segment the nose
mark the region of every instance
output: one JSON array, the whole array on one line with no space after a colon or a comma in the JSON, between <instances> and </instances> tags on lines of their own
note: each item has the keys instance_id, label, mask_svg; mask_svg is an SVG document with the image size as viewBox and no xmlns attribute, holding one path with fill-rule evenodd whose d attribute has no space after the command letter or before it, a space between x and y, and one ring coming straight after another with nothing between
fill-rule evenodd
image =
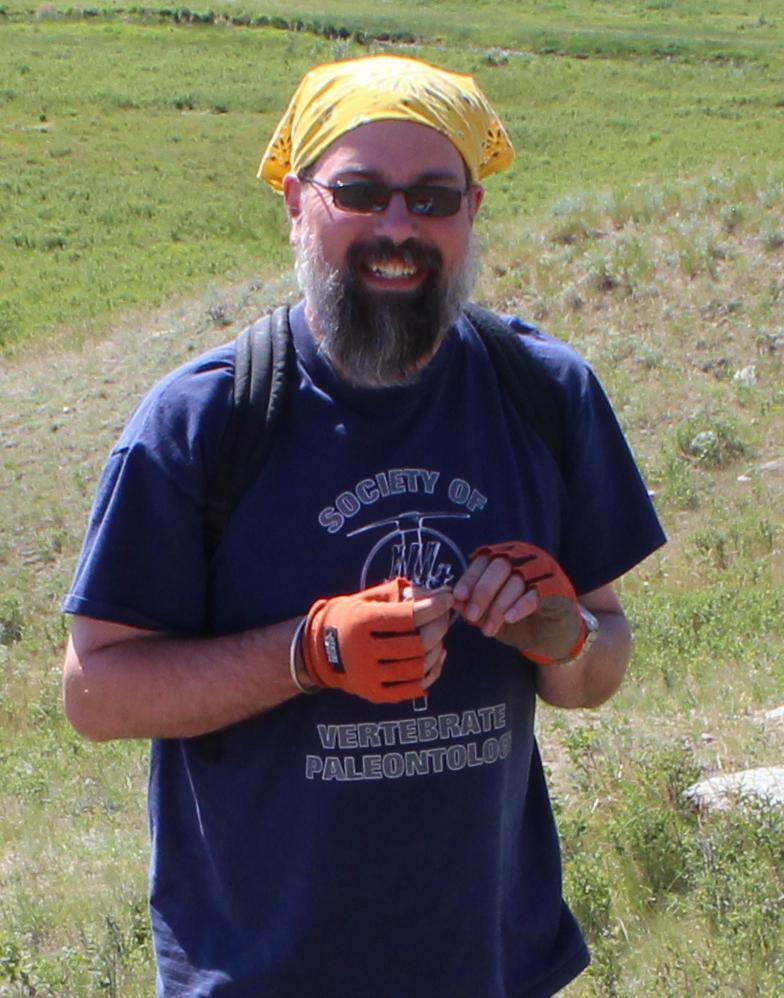
<instances>
[{"instance_id":1,"label":"nose","mask_svg":"<svg viewBox=\"0 0 784 998\"><path fill-rule=\"evenodd\" d=\"M383 212L379 212L374 216L376 234L386 236L396 244L400 244L418 232L416 217L409 212L402 192L396 191L391 194L389 203Z\"/></svg>"}]
</instances>

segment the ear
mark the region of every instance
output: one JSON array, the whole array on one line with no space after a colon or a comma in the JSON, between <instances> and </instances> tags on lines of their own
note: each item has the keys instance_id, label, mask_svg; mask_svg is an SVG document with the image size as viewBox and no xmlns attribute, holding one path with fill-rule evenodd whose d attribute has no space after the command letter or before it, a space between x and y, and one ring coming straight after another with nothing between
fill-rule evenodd
<instances>
[{"instance_id":1,"label":"ear","mask_svg":"<svg viewBox=\"0 0 784 998\"><path fill-rule=\"evenodd\" d=\"M473 224L475 217L478 212L483 200L485 191L481 185L477 184L472 184L469 189L467 196L469 219Z\"/></svg>"},{"instance_id":2,"label":"ear","mask_svg":"<svg viewBox=\"0 0 784 998\"><path fill-rule=\"evenodd\" d=\"M298 218L301 212L301 206L302 184L298 177L293 173L287 173L283 180L283 190L284 202L288 216L290 221L293 222Z\"/></svg>"}]
</instances>

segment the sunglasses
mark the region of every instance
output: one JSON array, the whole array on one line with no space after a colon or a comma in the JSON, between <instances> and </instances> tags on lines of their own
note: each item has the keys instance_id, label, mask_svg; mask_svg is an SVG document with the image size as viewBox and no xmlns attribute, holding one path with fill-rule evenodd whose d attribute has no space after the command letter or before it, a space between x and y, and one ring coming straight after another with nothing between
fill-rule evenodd
<instances>
[{"instance_id":1,"label":"sunglasses","mask_svg":"<svg viewBox=\"0 0 784 998\"><path fill-rule=\"evenodd\" d=\"M460 209L463 197L468 193L468 189L462 190L444 186L424 184L407 187L391 187L379 182L367 181L356 181L325 183L303 175L300 181L331 191L334 205L341 210L360 214L381 213L388 207L392 194L403 193L408 211L413 215L437 218L449 217L456 214Z\"/></svg>"}]
</instances>

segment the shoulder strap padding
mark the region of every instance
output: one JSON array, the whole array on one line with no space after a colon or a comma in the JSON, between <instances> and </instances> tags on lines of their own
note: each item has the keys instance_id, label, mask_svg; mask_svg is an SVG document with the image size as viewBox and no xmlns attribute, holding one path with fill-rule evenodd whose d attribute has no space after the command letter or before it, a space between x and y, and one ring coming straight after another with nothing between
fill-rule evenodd
<instances>
[{"instance_id":1,"label":"shoulder strap padding","mask_svg":"<svg viewBox=\"0 0 784 998\"><path fill-rule=\"evenodd\" d=\"M295 360L287 306L280 306L271 316L267 316L242 330L237 336L236 345L233 403L221 443L217 462L209 484L205 518L205 541L208 556L214 553L229 517L242 495L259 473L269 453L285 402L287 383Z\"/></svg>"},{"instance_id":2,"label":"shoulder strap padding","mask_svg":"<svg viewBox=\"0 0 784 998\"><path fill-rule=\"evenodd\" d=\"M525 336L521 336L494 313L474 303L468 303L464 310L471 323L480 335L493 363L500 381L514 405L544 442L557 464L563 476L565 471L565 438L561 403L550 373L525 345Z\"/></svg>"}]
</instances>

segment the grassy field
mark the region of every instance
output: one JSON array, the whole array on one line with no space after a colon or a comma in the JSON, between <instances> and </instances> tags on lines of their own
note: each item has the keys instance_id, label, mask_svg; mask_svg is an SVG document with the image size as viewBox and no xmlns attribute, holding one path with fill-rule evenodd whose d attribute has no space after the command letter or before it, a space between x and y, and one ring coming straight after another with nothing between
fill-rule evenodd
<instances>
[{"instance_id":1,"label":"grassy field","mask_svg":"<svg viewBox=\"0 0 784 998\"><path fill-rule=\"evenodd\" d=\"M631 677L617 698L599 712L542 711L538 725L563 840L567 894L591 938L595 966L568 990L569 996L770 996L779 994L784 967L784 813L748 805L723 815L697 815L682 804L681 791L700 775L783 762L784 730L764 717L784 700L783 409L784 307L784 20L773 2L667 3L376 4L365 12L347 3L213 5L211 23L174 18L172 8L101 3L89 18L60 2L37 7L6 0L0 24L0 647L0 995L144 997L153 993L146 911L145 744L86 745L70 732L59 711L59 668L65 629L57 608L73 567L98 469L129 408L154 378L294 293L280 205L255 182L256 163L278 113L303 69L313 61L381 47L371 34L410 31L418 54L476 73L508 122L519 154L513 172L491 181L480 232L485 262L479 298L537 321L584 352L605 383L644 470L672 542L620 586L637 634ZM231 19L283 18L285 26L230 24ZM328 36L330 26L366 34L362 40Z\"/></svg>"},{"instance_id":2,"label":"grassy field","mask_svg":"<svg viewBox=\"0 0 784 998\"><path fill-rule=\"evenodd\" d=\"M10 19L55 13L64 16L102 16L162 17L204 23L227 21L240 25L264 25L271 22L277 27L313 30L337 37L357 35L439 41L462 46L474 45L535 52L589 56L649 56L709 58L766 58L775 55L782 33L777 0L714 0L708 8L702 0L643 0L620 3L609 0L572 0L568 3L549 0L513 0L502 5L496 0L480 0L472 5L458 0L379 0L371 5L339 0L323 3L310 0L251 0L247 3L225 0L193 6L177 5L156 0L141 4L105 1L93 4L74 4L67 0L54 0L45 4L32 4L19 0L5 0L2 8Z\"/></svg>"},{"instance_id":3,"label":"grassy field","mask_svg":"<svg viewBox=\"0 0 784 998\"><path fill-rule=\"evenodd\" d=\"M284 265L287 250L277 198L261 189L254 172L276 117L304 69L315 61L380 48L302 31L187 22L121 15L109 4L104 17L60 17L55 3L24 19L11 5L0 27L0 189L4 221L0 250L0 351L57 334L79 340L100 332L113 317L195 291L209 282L274 276ZM704 52L675 20L665 30L682 32L684 51L680 56L642 58L632 44L620 56L548 55L545 48L520 51L453 43L437 48L423 16L435 14L427 5L402 11L425 41L412 47L419 54L477 74L501 108L520 156L514 173L495 182L483 228L490 232L500 218L522 225L558 198L600 185L612 191L642 181L742 168L763 179L768 166L784 160L784 34L773 24L729 32L730 14L715 19L739 47L731 58L717 35ZM630 19L616 17L593 28L595 39L609 41ZM502 21L488 4L478 22L489 27ZM589 5L579 5L575 23L587 22ZM357 31L371 15L356 14Z\"/></svg>"}]
</instances>

